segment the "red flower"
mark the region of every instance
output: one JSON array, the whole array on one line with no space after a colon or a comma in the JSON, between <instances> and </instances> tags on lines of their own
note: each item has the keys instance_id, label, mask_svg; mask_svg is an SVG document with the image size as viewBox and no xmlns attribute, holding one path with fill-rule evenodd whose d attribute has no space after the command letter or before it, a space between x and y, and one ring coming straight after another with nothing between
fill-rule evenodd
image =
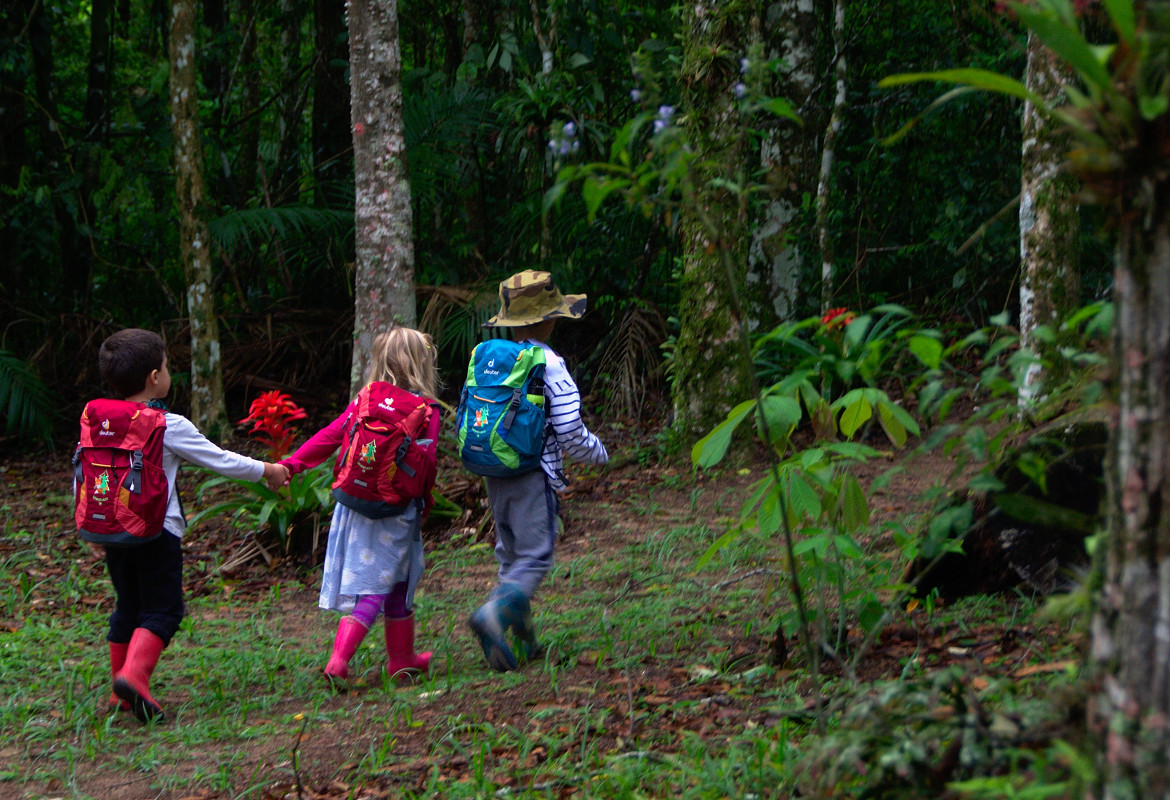
<instances>
[{"instance_id":1,"label":"red flower","mask_svg":"<svg viewBox=\"0 0 1170 800\"><path fill-rule=\"evenodd\" d=\"M854 319L856 314L843 307L829 310L821 319L821 323L831 328L846 325Z\"/></svg>"},{"instance_id":2,"label":"red flower","mask_svg":"<svg viewBox=\"0 0 1170 800\"><path fill-rule=\"evenodd\" d=\"M250 407L248 415L237 424L254 423L249 433L269 447L269 457L271 461L279 461L286 455L296 433L290 423L306 418L306 412L294 403L287 395L275 390L263 393L254 399Z\"/></svg>"}]
</instances>

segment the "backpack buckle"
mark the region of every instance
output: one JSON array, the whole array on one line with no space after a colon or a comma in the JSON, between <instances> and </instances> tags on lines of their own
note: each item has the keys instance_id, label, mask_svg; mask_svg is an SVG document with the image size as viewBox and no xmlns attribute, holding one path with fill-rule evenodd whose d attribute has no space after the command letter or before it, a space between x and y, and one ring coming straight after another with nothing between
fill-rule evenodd
<instances>
[{"instance_id":1,"label":"backpack buckle","mask_svg":"<svg viewBox=\"0 0 1170 800\"><path fill-rule=\"evenodd\" d=\"M129 493L140 494L142 489L143 453L140 449L131 452L130 471L124 484L124 487Z\"/></svg>"}]
</instances>

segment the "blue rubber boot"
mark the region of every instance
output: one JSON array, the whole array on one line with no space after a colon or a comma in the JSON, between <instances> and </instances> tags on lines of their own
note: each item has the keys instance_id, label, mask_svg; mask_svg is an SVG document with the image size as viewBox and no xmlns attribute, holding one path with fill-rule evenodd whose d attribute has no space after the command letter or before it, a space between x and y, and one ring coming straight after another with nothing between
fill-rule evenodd
<instances>
[{"instance_id":1,"label":"blue rubber boot","mask_svg":"<svg viewBox=\"0 0 1170 800\"><path fill-rule=\"evenodd\" d=\"M501 584L493 593L491 598L470 615L469 625L479 639L486 660L493 669L502 672L513 670L517 667L517 660L506 639L506 630L531 612L528 599L518 587L512 584Z\"/></svg>"},{"instance_id":2,"label":"blue rubber boot","mask_svg":"<svg viewBox=\"0 0 1170 800\"><path fill-rule=\"evenodd\" d=\"M515 635L515 653L519 662L528 662L543 657L544 649L537 639L532 617L530 611L514 623L513 628Z\"/></svg>"}]
</instances>

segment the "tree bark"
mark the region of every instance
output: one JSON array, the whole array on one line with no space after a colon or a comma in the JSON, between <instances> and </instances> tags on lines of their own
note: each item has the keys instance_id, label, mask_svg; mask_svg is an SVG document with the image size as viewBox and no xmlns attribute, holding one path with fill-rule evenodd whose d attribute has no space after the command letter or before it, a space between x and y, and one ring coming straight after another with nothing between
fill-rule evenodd
<instances>
[{"instance_id":1,"label":"tree bark","mask_svg":"<svg viewBox=\"0 0 1170 800\"><path fill-rule=\"evenodd\" d=\"M195 12L192 0L172 0L169 41L170 91L177 205L179 218L180 250L187 286L187 300L191 334L191 421L210 438L217 439L229 433L223 390L222 368L210 249L210 237L205 217L204 161L199 123L195 36Z\"/></svg>"},{"instance_id":2,"label":"tree bark","mask_svg":"<svg viewBox=\"0 0 1170 800\"><path fill-rule=\"evenodd\" d=\"M845 39L845 0L836 0L834 7L833 40L835 53L835 88L833 106L823 140L820 173L817 186L816 223L821 256L821 310L824 314L831 307L835 287L833 278L834 250L828 220L830 187L835 160L835 146L846 110L846 87L847 65L844 51Z\"/></svg>"},{"instance_id":3,"label":"tree bark","mask_svg":"<svg viewBox=\"0 0 1170 800\"><path fill-rule=\"evenodd\" d=\"M1022 145L1022 182L1019 216L1021 268L1020 303L1020 330L1023 344L1037 351L1045 346L1033 336L1036 325L1055 325L1078 307L1080 299L1079 261L1080 257L1079 179L1062 169L1071 142L1070 136L1057 121L1038 112L1030 101L1024 105ZM1028 36L1026 86L1052 105L1062 101L1065 86L1071 79L1069 71L1033 33ZM1035 399L1043 383L1060 378L1059 374L1045 375L1039 364L1029 367L1020 391L1020 401L1026 405Z\"/></svg>"},{"instance_id":4,"label":"tree bark","mask_svg":"<svg viewBox=\"0 0 1170 800\"><path fill-rule=\"evenodd\" d=\"M403 131L400 49L396 0L350 0L348 20L349 29L355 183L355 323L351 386L355 391L364 383L373 337L397 324L412 327L416 325L411 203Z\"/></svg>"},{"instance_id":5,"label":"tree bark","mask_svg":"<svg viewBox=\"0 0 1170 800\"><path fill-rule=\"evenodd\" d=\"M703 434L720 421L733 406L750 396L751 367L742 357L738 327L749 322L735 317L729 291L745 296L751 227L744 197L709 185L706 175L697 175L693 182L696 188L682 212L683 266L680 282L680 327L673 360L672 395L675 428L687 435ZM751 9L692 5L687 10L683 68L683 99L687 113L686 133L701 162L719 164L725 171L721 176L743 184L749 171L749 151L733 88L739 79L738 60L713 58L711 54L723 48L747 54L754 22L758 38L759 20L750 13ZM728 286L724 258L733 265L732 287Z\"/></svg>"},{"instance_id":6,"label":"tree bark","mask_svg":"<svg viewBox=\"0 0 1170 800\"><path fill-rule=\"evenodd\" d=\"M800 277L808 256L799 248L795 234L805 197L816 187L818 141L824 118L814 99L818 76L819 29L816 4L811 0L778 0L766 6L763 33L769 57L781 60L781 69L772 93L789 101L805 123L800 126L785 118L762 124L764 137L760 154L765 181L770 190L770 198L758 214L751 231L748 270L750 291L745 299L748 313L759 317L759 327L766 330L795 315L800 291Z\"/></svg>"},{"instance_id":7,"label":"tree bark","mask_svg":"<svg viewBox=\"0 0 1170 800\"><path fill-rule=\"evenodd\" d=\"M1105 582L1093 621L1092 658L1102 677L1091 720L1103 742L1104 797L1170 797L1170 186L1164 157L1142 161L1143 188L1128 194L1137 201L1117 215L1119 226L1114 293L1116 322L1113 352L1117 373L1118 418L1114 430L1107 478L1109 539L1105 553ZM1160 123L1162 142L1170 131L1164 117Z\"/></svg>"}]
</instances>

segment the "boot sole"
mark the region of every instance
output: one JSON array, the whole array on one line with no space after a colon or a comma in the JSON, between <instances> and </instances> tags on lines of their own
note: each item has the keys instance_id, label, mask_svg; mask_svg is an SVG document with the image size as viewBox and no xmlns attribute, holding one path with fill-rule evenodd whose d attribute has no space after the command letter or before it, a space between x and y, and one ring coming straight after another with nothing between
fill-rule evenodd
<instances>
[{"instance_id":1,"label":"boot sole","mask_svg":"<svg viewBox=\"0 0 1170 800\"><path fill-rule=\"evenodd\" d=\"M497 625L492 625L481 615L474 612L469 620L469 626L479 639L486 660L493 669L499 672L504 672L516 669L517 663L515 656L505 641L502 629Z\"/></svg>"},{"instance_id":2,"label":"boot sole","mask_svg":"<svg viewBox=\"0 0 1170 800\"><path fill-rule=\"evenodd\" d=\"M158 704L148 697L142 694L124 678L115 678L113 685L113 691L118 698L130 705L130 709L141 723L153 721L161 722L166 718L163 709Z\"/></svg>"}]
</instances>

